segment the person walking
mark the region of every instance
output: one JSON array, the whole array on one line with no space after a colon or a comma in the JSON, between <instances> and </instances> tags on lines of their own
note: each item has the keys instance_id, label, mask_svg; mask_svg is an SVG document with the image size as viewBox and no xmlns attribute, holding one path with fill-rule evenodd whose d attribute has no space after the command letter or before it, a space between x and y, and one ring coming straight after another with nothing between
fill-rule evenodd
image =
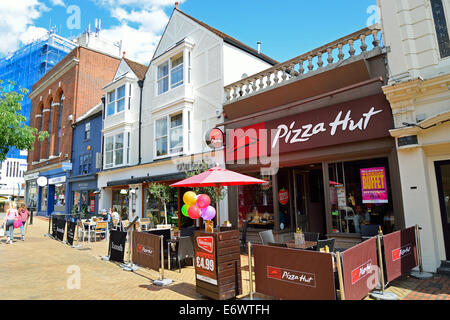
<instances>
[{"instance_id":1,"label":"person walking","mask_svg":"<svg viewBox=\"0 0 450 320\"><path fill-rule=\"evenodd\" d=\"M18 211L20 217L22 221L22 226L19 228L21 229L22 241L26 240L25 239L25 235L24 230L25 225L30 214L26 207L24 203L22 203Z\"/></svg>"},{"instance_id":2,"label":"person walking","mask_svg":"<svg viewBox=\"0 0 450 320\"><path fill-rule=\"evenodd\" d=\"M12 244L13 243L14 223L18 218L19 220L19 213L18 215L17 205L15 201L11 201L10 204L9 208L7 211L3 224L5 231L6 231L7 239L6 243Z\"/></svg>"}]
</instances>

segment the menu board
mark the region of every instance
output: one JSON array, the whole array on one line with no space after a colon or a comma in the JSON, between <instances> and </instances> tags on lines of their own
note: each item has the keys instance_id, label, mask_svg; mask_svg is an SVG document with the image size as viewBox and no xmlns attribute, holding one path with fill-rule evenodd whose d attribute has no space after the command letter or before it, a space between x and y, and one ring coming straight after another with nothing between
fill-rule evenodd
<instances>
[{"instance_id":1,"label":"menu board","mask_svg":"<svg viewBox=\"0 0 450 320\"><path fill-rule=\"evenodd\" d=\"M217 285L216 255L215 248L215 240L213 236L204 234L196 235L195 242L195 263L196 279L215 285Z\"/></svg>"},{"instance_id":2,"label":"menu board","mask_svg":"<svg viewBox=\"0 0 450 320\"><path fill-rule=\"evenodd\" d=\"M382 203L388 203L387 187L386 182L386 175L384 167L378 167L374 168L366 168L360 169L361 182L362 198L363 203L375 203L373 204Z\"/></svg>"}]
</instances>

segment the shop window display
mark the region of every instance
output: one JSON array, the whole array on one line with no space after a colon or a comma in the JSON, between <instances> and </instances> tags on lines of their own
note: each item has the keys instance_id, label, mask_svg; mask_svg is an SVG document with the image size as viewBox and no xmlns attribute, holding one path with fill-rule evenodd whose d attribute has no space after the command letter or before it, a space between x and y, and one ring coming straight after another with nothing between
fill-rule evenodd
<instances>
[{"instance_id":1,"label":"shop window display","mask_svg":"<svg viewBox=\"0 0 450 320\"><path fill-rule=\"evenodd\" d=\"M54 205L54 211L58 211L62 212L65 211L65 184L59 184L55 185Z\"/></svg>"},{"instance_id":2,"label":"shop window display","mask_svg":"<svg viewBox=\"0 0 450 320\"><path fill-rule=\"evenodd\" d=\"M388 160L387 158L381 158L347 162L342 162L329 164L329 181L331 210L333 232L346 233L361 233L361 225L380 225L384 233L391 233L394 229L394 220Z\"/></svg>"},{"instance_id":3,"label":"shop window display","mask_svg":"<svg viewBox=\"0 0 450 320\"><path fill-rule=\"evenodd\" d=\"M42 187L41 192L41 211L47 211L47 192L48 187L46 186L44 187Z\"/></svg>"},{"instance_id":4,"label":"shop window display","mask_svg":"<svg viewBox=\"0 0 450 320\"><path fill-rule=\"evenodd\" d=\"M238 202L239 218L238 223L241 228L246 220L249 220L249 226L256 227L265 228L269 229L274 227L274 210L273 201L272 176L262 176L256 173L245 174L268 181L267 183L259 185L246 185L238 186Z\"/></svg>"}]
</instances>

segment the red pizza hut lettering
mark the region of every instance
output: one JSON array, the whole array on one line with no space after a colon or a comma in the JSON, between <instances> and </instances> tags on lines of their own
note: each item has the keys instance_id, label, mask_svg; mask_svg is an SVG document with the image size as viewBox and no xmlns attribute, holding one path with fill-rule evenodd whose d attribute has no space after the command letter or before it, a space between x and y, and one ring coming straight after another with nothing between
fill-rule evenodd
<instances>
[{"instance_id":1,"label":"red pizza hut lettering","mask_svg":"<svg viewBox=\"0 0 450 320\"><path fill-rule=\"evenodd\" d=\"M409 255L412 251L412 246L409 244L405 246L400 248L394 249L392 252L392 261L395 261L403 258L404 257Z\"/></svg>"},{"instance_id":2,"label":"red pizza hut lettering","mask_svg":"<svg viewBox=\"0 0 450 320\"><path fill-rule=\"evenodd\" d=\"M370 274L372 270L372 263L371 259L360 266L354 269L351 274L352 281L352 285L353 285L362 279Z\"/></svg>"},{"instance_id":3,"label":"red pizza hut lettering","mask_svg":"<svg viewBox=\"0 0 450 320\"><path fill-rule=\"evenodd\" d=\"M197 239L196 239L198 247L204 250L209 253L213 253L213 237L197 237Z\"/></svg>"},{"instance_id":4,"label":"red pizza hut lettering","mask_svg":"<svg viewBox=\"0 0 450 320\"><path fill-rule=\"evenodd\" d=\"M295 129L296 122L294 121L288 125L284 124L278 126L276 134L272 144L272 148L275 148L279 140L284 139L286 144L300 143L307 141L312 137L323 132L327 132L327 125L323 122L315 124L298 125ZM361 131L366 130L370 120L373 116L383 111L384 110L376 110L373 106L366 114L365 112L357 122L351 118L351 110L348 111L342 120L343 111L339 112L334 121L328 124L330 128L330 135L333 137L340 126L342 131L353 131L357 129Z\"/></svg>"},{"instance_id":5,"label":"red pizza hut lettering","mask_svg":"<svg viewBox=\"0 0 450 320\"><path fill-rule=\"evenodd\" d=\"M315 274L292 270L282 268L267 266L267 277L272 279L284 281L293 284L307 286L312 287L316 287L316 279Z\"/></svg>"},{"instance_id":6,"label":"red pizza hut lettering","mask_svg":"<svg viewBox=\"0 0 450 320\"><path fill-rule=\"evenodd\" d=\"M278 194L279 202L284 205L288 203L289 199L289 192L285 189L281 189Z\"/></svg>"},{"instance_id":7,"label":"red pizza hut lettering","mask_svg":"<svg viewBox=\"0 0 450 320\"><path fill-rule=\"evenodd\" d=\"M153 254L153 250L151 248L149 249L144 247L143 245L139 244L137 246L137 251L140 253L148 255L152 255Z\"/></svg>"}]
</instances>

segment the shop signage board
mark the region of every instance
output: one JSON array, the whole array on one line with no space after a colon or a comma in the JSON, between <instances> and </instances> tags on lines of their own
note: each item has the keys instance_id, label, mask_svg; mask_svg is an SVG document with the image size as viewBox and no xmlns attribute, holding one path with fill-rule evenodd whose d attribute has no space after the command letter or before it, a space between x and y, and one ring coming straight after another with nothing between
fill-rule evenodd
<instances>
[{"instance_id":1,"label":"shop signage board","mask_svg":"<svg viewBox=\"0 0 450 320\"><path fill-rule=\"evenodd\" d=\"M133 240L132 244L133 248L133 256L132 254L133 263L159 272L159 268L161 267L161 240L160 236L143 232L133 231Z\"/></svg>"},{"instance_id":2,"label":"shop signage board","mask_svg":"<svg viewBox=\"0 0 450 320\"><path fill-rule=\"evenodd\" d=\"M380 203L388 203L388 197L386 181L386 173L384 167L377 167L375 168L364 168L360 169L361 184L362 194L362 203L373 203L375 204Z\"/></svg>"},{"instance_id":3,"label":"shop signage board","mask_svg":"<svg viewBox=\"0 0 450 320\"><path fill-rule=\"evenodd\" d=\"M72 246L73 244L75 231L76 229L76 222L73 222L71 221L67 223L67 243Z\"/></svg>"},{"instance_id":4,"label":"shop signage board","mask_svg":"<svg viewBox=\"0 0 450 320\"><path fill-rule=\"evenodd\" d=\"M126 242L127 232L118 231L114 230L111 230L110 235L110 260L123 263L124 255L125 244Z\"/></svg>"},{"instance_id":5,"label":"shop signage board","mask_svg":"<svg viewBox=\"0 0 450 320\"><path fill-rule=\"evenodd\" d=\"M379 278L376 272L378 265L376 236L361 243L342 252L342 264L345 298L348 300L362 300L379 282Z\"/></svg>"},{"instance_id":6,"label":"shop signage board","mask_svg":"<svg viewBox=\"0 0 450 320\"><path fill-rule=\"evenodd\" d=\"M65 217L61 217L56 220L56 227L57 229L56 236L58 240L63 241L64 239L65 230L66 226L66 222L64 218Z\"/></svg>"},{"instance_id":7,"label":"shop signage board","mask_svg":"<svg viewBox=\"0 0 450 320\"><path fill-rule=\"evenodd\" d=\"M66 180L66 176L58 176L60 177L56 177L48 179L48 184L55 184L64 183Z\"/></svg>"},{"instance_id":8,"label":"shop signage board","mask_svg":"<svg viewBox=\"0 0 450 320\"><path fill-rule=\"evenodd\" d=\"M400 230L383 236L384 252L384 257L386 266L387 280L390 282L418 265L416 245L416 240L415 227L411 227L406 229Z\"/></svg>"},{"instance_id":9,"label":"shop signage board","mask_svg":"<svg viewBox=\"0 0 450 320\"><path fill-rule=\"evenodd\" d=\"M270 155L271 150L278 150L279 154L315 148L380 138L390 137L389 130L393 128L393 119L389 104L383 93L359 99L300 113L277 119L233 130L227 130L226 161L255 158ZM261 129L266 130L266 135L262 134Z\"/></svg>"},{"instance_id":10,"label":"shop signage board","mask_svg":"<svg viewBox=\"0 0 450 320\"><path fill-rule=\"evenodd\" d=\"M194 263L196 275L196 291L205 296L217 300L234 299L237 295L242 294L242 282L240 260L240 243L238 230L230 230L232 231L215 232L211 232L196 231L194 237Z\"/></svg>"},{"instance_id":11,"label":"shop signage board","mask_svg":"<svg viewBox=\"0 0 450 320\"><path fill-rule=\"evenodd\" d=\"M206 133L205 137L205 141L208 146L212 149L216 149L221 148L224 144L224 135L222 131L218 128L213 128Z\"/></svg>"},{"instance_id":12,"label":"shop signage board","mask_svg":"<svg viewBox=\"0 0 450 320\"><path fill-rule=\"evenodd\" d=\"M289 193L287 189L282 188L282 189L279 190L278 195L278 199L280 203L280 204L285 205L289 202Z\"/></svg>"},{"instance_id":13,"label":"shop signage board","mask_svg":"<svg viewBox=\"0 0 450 320\"><path fill-rule=\"evenodd\" d=\"M253 251L255 275L255 291L264 294L281 299L296 300L335 300L336 296L333 267L332 253L328 253L306 250L291 249L260 245L253 245Z\"/></svg>"}]
</instances>

